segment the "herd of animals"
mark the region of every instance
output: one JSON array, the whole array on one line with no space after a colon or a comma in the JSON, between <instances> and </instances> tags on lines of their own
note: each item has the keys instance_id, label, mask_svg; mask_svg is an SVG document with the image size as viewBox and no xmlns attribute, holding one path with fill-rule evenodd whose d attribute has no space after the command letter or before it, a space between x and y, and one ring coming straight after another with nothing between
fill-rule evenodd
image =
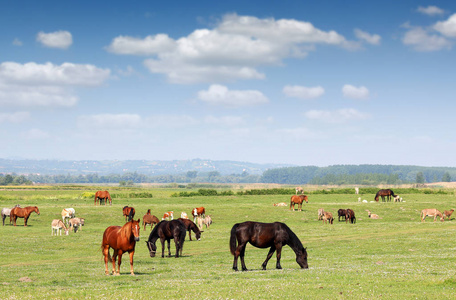
<instances>
[{"instance_id":1,"label":"herd of animals","mask_svg":"<svg viewBox=\"0 0 456 300\"><path fill-rule=\"evenodd\" d=\"M245 248L248 243L259 248L271 248L262 266L263 270L275 251L277 258L276 268L281 269L280 261L282 246L289 245L296 254L296 261L301 268L308 268L306 251L299 239L286 224L280 222L266 223L248 221L241 223L237 223L232 227L230 237L230 251L234 257L233 270L238 270L237 264L238 258L240 258L243 271L247 270L244 260ZM168 255L171 256L170 241L174 240L176 250L175 257L181 256L187 230L191 241L191 231L194 232L196 240L200 240L203 226L209 227L212 223L211 216L205 214L205 207L197 207L192 210L193 222L189 219L186 213L182 212L180 218L174 220L174 211L169 211L164 213L161 221L148 210L143 217L142 226L151 225L151 232L146 243L151 257L155 257L157 250L156 241L160 239L162 246L162 257L164 257L165 245L168 241ZM101 248L105 264L105 274L109 276L108 262L112 262L112 275L119 275L122 256L125 252L129 252L130 262L130 273L134 276L133 261L136 242L139 241L140 219L134 221L135 211L134 207L124 206L123 213L126 223L122 226L109 226L103 233ZM75 234L84 225L85 219L76 217L74 208L64 208L61 213L62 220L54 219L51 223L51 235L62 235L62 229L67 236L70 230L74 230ZM24 218L24 226L27 226L27 222L31 213L41 214L37 206L21 207L17 205L12 208L3 208L1 212L2 220L4 226L7 215L15 227L17 218ZM445 217L450 218L455 209L442 213L436 209L422 209L420 216L421 221L425 222L426 217L433 217L435 222L438 216L443 223ZM295 205L298 204L298 211L301 211L303 202L308 203L308 197L300 187L296 187L296 195L291 196L289 209L295 211ZM352 224L356 223L355 212L351 209L339 209L337 213L339 222L342 219ZM392 197L397 201L403 200L391 190L387 189L378 191L374 198L378 203L380 196L384 202L386 198L390 202ZM96 191L94 204L112 204L112 200L108 191ZM325 223L333 224L334 218L332 213L321 208L318 211L318 219ZM374 219L382 218L366 209L369 218ZM276 206L288 206L285 202L272 204ZM113 251L112 257L109 251L112 247Z\"/></svg>"}]
</instances>

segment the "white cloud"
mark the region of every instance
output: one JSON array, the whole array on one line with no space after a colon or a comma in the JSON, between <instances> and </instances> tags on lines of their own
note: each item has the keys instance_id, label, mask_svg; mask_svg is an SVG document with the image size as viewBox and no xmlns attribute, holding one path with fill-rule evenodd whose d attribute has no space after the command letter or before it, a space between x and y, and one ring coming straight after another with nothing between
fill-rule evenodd
<instances>
[{"instance_id":1,"label":"white cloud","mask_svg":"<svg viewBox=\"0 0 456 300\"><path fill-rule=\"evenodd\" d=\"M339 110L333 111L315 110L311 110L304 113L304 116L312 120L316 120L328 123L343 123L348 121L357 120L363 120L369 118L369 114L362 113L355 109L341 109Z\"/></svg>"},{"instance_id":2,"label":"white cloud","mask_svg":"<svg viewBox=\"0 0 456 300\"><path fill-rule=\"evenodd\" d=\"M257 105L264 104L269 102L268 98L263 95L260 91L252 90L229 90L226 86L214 84L210 86L208 90L203 90L198 92L198 99L212 105L219 105L227 107L235 108L245 106L252 106Z\"/></svg>"},{"instance_id":3,"label":"white cloud","mask_svg":"<svg viewBox=\"0 0 456 300\"><path fill-rule=\"evenodd\" d=\"M0 113L0 123L4 122L9 123L20 123L30 118L30 114L29 112L21 111L22 112L8 113Z\"/></svg>"},{"instance_id":4,"label":"white cloud","mask_svg":"<svg viewBox=\"0 0 456 300\"><path fill-rule=\"evenodd\" d=\"M307 128L301 127L297 127L299 128L291 128L281 129L275 130L275 133L279 135L281 137L287 137L287 139L293 140L297 141L305 139L311 139L321 137L321 136Z\"/></svg>"},{"instance_id":5,"label":"white cloud","mask_svg":"<svg viewBox=\"0 0 456 300\"><path fill-rule=\"evenodd\" d=\"M153 115L146 118L145 123L148 127L157 128L184 128L195 125L200 123L198 120L191 116L187 115L173 115L167 114L165 115Z\"/></svg>"},{"instance_id":6,"label":"white cloud","mask_svg":"<svg viewBox=\"0 0 456 300\"><path fill-rule=\"evenodd\" d=\"M133 114L99 114L95 115L87 115L79 116L77 120L78 127L83 128L91 129L118 130L125 130L137 128L141 125L142 121L141 115Z\"/></svg>"},{"instance_id":7,"label":"white cloud","mask_svg":"<svg viewBox=\"0 0 456 300\"><path fill-rule=\"evenodd\" d=\"M423 52L436 51L446 48L446 49L450 49L452 45L450 41L443 37L435 34L431 34L426 30L420 27L415 27L407 31L402 40L405 45L411 46L414 50Z\"/></svg>"},{"instance_id":8,"label":"white cloud","mask_svg":"<svg viewBox=\"0 0 456 300\"><path fill-rule=\"evenodd\" d=\"M204 118L204 122L208 124L215 125L219 125L223 126L232 127L243 125L245 125L245 121L242 117L238 116L229 116L217 117L211 116L207 116Z\"/></svg>"},{"instance_id":9,"label":"white cloud","mask_svg":"<svg viewBox=\"0 0 456 300\"><path fill-rule=\"evenodd\" d=\"M456 37L456 14L451 15L448 20L440 22L438 22L432 27L436 30L445 36L450 37Z\"/></svg>"},{"instance_id":10,"label":"white cloud","mask_svg":"<svg viewBox=\"0 0 456 300\"><path fill-rule=\"evenodd\" d=\"M370 34L366 32L359 29L355 29L354 31L355 35L357 38L366 42L373 45L379 45L381 40L381 36L377 34Z\"/></svg>"},{"instance_id":11,"label":"white cloud","mask_svg":"<svg viewBox=\"0 0 456 300\"><path fill-rule=\"evenodd\" d=\"M231 14L225 16L214 29L197 29L189 35L175 40L164 34L159 34L141 39L125 36L116 37L107 48L110 52L118 54L143 55L149 55L153 57L144 61L145 66L153 73L166 74L169 81L176 83L219 82L240 79L261 79L265 77L256 68L265 65L280 65L286 57L305 57L308 51L312 51L315 44L334 45L349 49L353 49L359 47L357 43L348 41L341 35L334 31L323 31L314 27L311 23L290 19L261 19L254 17Z\"/></svg>"},{"instance_id":12,"label":"white cloud","mask_svg":"<svg viewBox=\"0 0 456 300\"><path fill-rule=\"evenodd\" d=\"M74 87L80 87L99 86L110 77L110 69L101 69L91 65L80 65L69 63L64 63L61 65L55 65L51 63L39 64L33 62L22 64L11 62L5 62L0 64L0 104L12 106L73 106L78 100L74 93Z\"/></svg>"},{"instance_id":13,"label":"white cloud","mask_svg":"<svg viewBox=\"0 0 456 300\"><path fill-rule=\"evenodd\" d=\"M352 85L347 84L343 86L342 91L344 97L354 99L368 99L369 97L369 90L365 87L364 86L356 87Z\"/></svg>"},{"instance_id":14,"label":"white cloud","mask_svg":"<svg viewBox=\"0 0 456 300\"><path fill-rule=\"evenodd\" d=\"M35 129L31 129L25 132L22 132L21 135L23 138L30 139L47 139L51 137L51 135L47 132L43 131L39 129L33 128Z\"/></svg>"},{"instance_id":15,"label":"white cloud","mask_svg":"<svg viewBox=\"0 0 456 300\"><path fill-rule=\"evenodd\" d=\"M312 99L317 98L323 95L325 92L324 88L320 86L312 87L296 86L292 86L288 85L283 88L283 92L286 96L295 98L308 99Z\"/></svg>"},{"instance_id":16,"label":"white cloud","mask_svg":"<svg viewBox=\"0 0 456 300\"><path fill-rule=\"evenodd\" d=\"M429 6L425 7L419 6L417 10L418 12L431 16L441 15L445 13L446 12L442 9L436 6Z\"/></svg>"},{"instance_id":17,"label":"white cloud","mask_svg":"<svg viewBox=\"0 0 456 300\"><path fill-rule=\"evenodd\" d=\"M51 48L67 49L71 46L73 42L71 33L67 31L58 31L50 33L45 33L41 31L37 35L37 36L36 40L45 46Z\"/></svg>"},{"instance_id":18,"label":"white cloud","mask_svg":"<svg viewBox=\"0 0 456 300\"><path fill-rule=\"evenodd\" d=\"M14 46L21 46L23 45L22 41L17 38L15 38L12 43Z\"/></svg>"}]
</instances>

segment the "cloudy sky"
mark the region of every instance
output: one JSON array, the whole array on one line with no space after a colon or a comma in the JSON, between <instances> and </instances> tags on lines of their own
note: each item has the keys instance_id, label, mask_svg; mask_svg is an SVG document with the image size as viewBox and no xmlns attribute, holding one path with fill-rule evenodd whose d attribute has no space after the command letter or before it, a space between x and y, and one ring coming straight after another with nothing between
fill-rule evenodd
<instances>
[{"instance_id":1,"label":"cloudy sky","mask_svg":"<svg viewBox=\"0 0 456 300\"><path fill-rule=\"evenodd\" d=\"M390 164L456 167L455 97L456 93L456 2L449 1L272 1L110 1L109 5L85 1L18 1L0 2L0 158L68 159L73 160L135 159L164 160L201 158L205 159L326 166L336 164Z\"/></svg>"}]
</instances>

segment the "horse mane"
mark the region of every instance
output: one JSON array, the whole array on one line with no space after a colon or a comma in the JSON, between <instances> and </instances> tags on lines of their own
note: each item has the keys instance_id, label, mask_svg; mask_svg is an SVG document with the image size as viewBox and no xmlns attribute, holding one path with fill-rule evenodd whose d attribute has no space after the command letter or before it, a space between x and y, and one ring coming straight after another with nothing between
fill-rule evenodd
<instances>
[{"instance_id":1,"label":"horse mane","mask_svg":"<svg viewBox=\"0 0 456 300\"><path fill-rule=\"evenodd\" d=\"M150 242L154 243L158 238L158 230L160 226L161 226L164 221L160 221L159 223L155 225L155 226L151 232L148 239L148 242Z\"/></svg>"},{"instance_id":2,"label":"horse mane","mask_svg":"<svg viewBox=\"0 0 456 300\"><path fill-rule=\"evenodd\" d=\"M125 206L124 205L123 210L128 207L129 206Z\"/></svg>"},{"instance_id":3,"label":"horse mane","mask_svg":"<svg viewBox=\"0 0 456 300\"><path fill-rule=\"evenodd\" d=\"M299 250L301 252L304 252L304 248L301 242L297 236L286 224L282 223L281 223L283 228L285 229L289 237L288 245L292 248L295 253L298 254Z\"/></svg>"}]
</instances>

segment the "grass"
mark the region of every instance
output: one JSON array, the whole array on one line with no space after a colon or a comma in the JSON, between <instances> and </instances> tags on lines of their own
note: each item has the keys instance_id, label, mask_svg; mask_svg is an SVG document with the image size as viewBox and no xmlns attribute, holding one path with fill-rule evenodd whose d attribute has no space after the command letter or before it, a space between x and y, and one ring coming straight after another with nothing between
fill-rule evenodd
<instances>
[{"instance_id":1,"label":"grass","mask_svg":"<svg viewBox=\"0 0 456 300\"><path fill-rule=\"evenodd\" d=\"M422 208L436 208L442 211L454 207L455 197L451 195L402 195L406 203L359 203L356 195L311 195L302 212L292 212L286 207L272 207L273 202L288 202L290 196L230 196L179 198L169 197L176 189L146 189L154 195L149 199L113 199L113 206L93 206L93 199L82 198L82 189L66 190L53 189L0 191L0 207L10 207L18 203L22 206L38 205L41 215L31 214L28 228L22 227L23 219L19 219L17 228L6 224L0 230L0 299L109 299L147 299L154 297L169 299L260 299L304 298L313 299L373 299L423 299L430 298L453 299L456 287L455 251L456 221L434 222L428 219L424 224L419 221L419 214ZM189 213L193 207L204 206L215 222L209 229L204 229L201 241L185 241L182 258L150 258L145 243L151 228L141 231L141 241L137 243L134 259L135 276L129 276L128 255L124 255L120 276L105 276L100 246L103 232L107 226L124 224L121 208L126 205L134 206L139 219L149 209L160 218L165 211L174 210L176 216L182 211ZM275 270L275 256L270 260L266 271L260 270L268 249L258 249L248 245L246 251L246 264L249 272L236 272L232 270L233 257L230 253L228 243L230 230L233 224L247 220L270 222L279 221L287 224L300 238L309 253L309 269L301 270L295 261L295 254L287 245L282 252L282 270ZM51 236L50 222L55 218L59 218L61 210L67 207L75 208L77 216L86 218L86 223L81 232L59 237ZM323 208L337 215L338 208L353 208L358 221L353 225L335 220L333 226L317 221L317 208ZM368 219L366 209L381 216L380 220ZM362 195L363 199L373 199L373 195ZM19 281L25 276L32 281ZM173 243L170 250L174 253Z\"/></svg>"}]
</instances>

